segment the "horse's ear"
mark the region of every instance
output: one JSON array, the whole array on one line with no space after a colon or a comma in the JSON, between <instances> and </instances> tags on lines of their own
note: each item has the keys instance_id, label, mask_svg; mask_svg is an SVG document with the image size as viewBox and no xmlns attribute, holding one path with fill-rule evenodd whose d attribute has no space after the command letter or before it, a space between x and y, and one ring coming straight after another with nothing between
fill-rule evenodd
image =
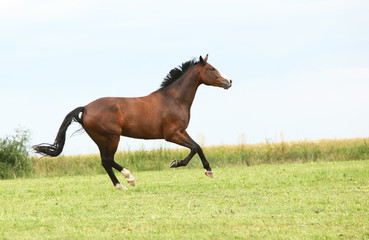
<instances>
[{"instance_id":1,"label":"horse's ear","mask_svg":"<svg viewBox=\"0 0 369 240\"><path fill-rule=\"evenodd\" d=\"M205 65L208 58L208 54L207 54L204 60L200 54L200 57L199 60L200 58L199 62L203 65Z\"/></svg>"},{"instance_id":2,"label":"horse's ear","mask_svg":"<svg viewBox=\"0 0 369 240\"><path fill-rule=\"evenodd\" d=\"M200 63L203 63L204 61L201 55L200 55L199 59Z\"/></svg>"}]
</instances>

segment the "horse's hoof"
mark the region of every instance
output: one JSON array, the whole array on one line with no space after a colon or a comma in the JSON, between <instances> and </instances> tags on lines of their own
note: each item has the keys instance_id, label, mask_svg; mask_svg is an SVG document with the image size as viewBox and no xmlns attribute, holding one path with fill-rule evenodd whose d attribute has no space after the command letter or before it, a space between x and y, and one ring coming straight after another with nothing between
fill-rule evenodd
<instances>
[{"instance_id":1,"label":"horse's hoof","mask_svg":"<svg viewBox=\"0 0 369 240\"><path fill-rule=\"evenodd\" d=\"M213 172L211 171L205 171L205 175L209 177L214 178Z\"/></svg>"},{"instance_id":2,"label":"horse's hoof","mask_svg":"<svg viewBox=\"0 0 369 240\"><path fill-rule=\"evenodd\" d=\"M125 176L123 177L127 178L127 183L131 185L131 186L135 186L135 181L134 177L128 169L122 168L124 169L120 172Z\"/></svg>"},{"instance_id":3,"label":"horse's hoof","mask_svg":"<svg viewBox=\"0 0 369 240\"><path fill-rule=\"evenodd\" d=\"M178 167L178 160L172 160L172 161L169 166L170 168L174 168Z\"/></svg>"},{"instance_id":4,"label":"horse's hoof","mask_svg":"<svg viewBox=\"0 0 369 240\"><path fill-rule=\"evenodd\" d=\"M131 186L135 186L135 180L127 180L127 183L131 185Z\"/></svg>"},{"instance_id":5,"label":"horse's hoof","mask_svg":"<svg viewBox=\"0 0 369 240\"><path fill-rule=\"evenodd\" d=\"M128 188L123 186L119 183L118 182L115 186L115 189L122 190L128 190Z\"/></svg>"}]
</instances>

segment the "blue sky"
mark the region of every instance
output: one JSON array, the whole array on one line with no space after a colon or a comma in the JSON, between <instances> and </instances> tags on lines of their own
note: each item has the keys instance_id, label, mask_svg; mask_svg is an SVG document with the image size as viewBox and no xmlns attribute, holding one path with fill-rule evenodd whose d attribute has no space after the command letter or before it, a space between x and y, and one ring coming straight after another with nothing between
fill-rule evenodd
<instances>
[{"instance_id":1,"label":"blue sky","mask_svg":"<svg viewBox=\"0 0 369 240\"><path fill-rule=\"evenodd\" d=\"M76 107L85 105L99 97L112 96L144 96L159 88L161 81L172 68L194 57L209 54L209 63L233 79L233 87L228 90L205 86L199 88L192 108L189 134L202 145L235 144L242 142L253 143L269 141L338 138L369 137L369 2L352 0L300 1L100 1L69 1L0 1L0 138L12 134L16 128L22 127L31 131L31 145L43 142L53 142L58 129L66 114ZM67 139L63 155L97 153L98 149L86 133ZM119 150L162 147L176 147L176 145L162 141L133 140L122 137ZM69 137L79 126L75 123L68 132Z\"/></svg>"}]
</instances>

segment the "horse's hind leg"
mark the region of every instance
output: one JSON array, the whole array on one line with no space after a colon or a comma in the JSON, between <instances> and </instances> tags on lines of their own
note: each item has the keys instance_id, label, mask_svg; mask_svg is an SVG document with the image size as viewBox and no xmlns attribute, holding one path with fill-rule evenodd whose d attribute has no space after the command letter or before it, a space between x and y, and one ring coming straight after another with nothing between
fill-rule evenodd
<instances>
[{"instance_id":1,"label":"horse's hind leg","mask_svg":"<svg viewBox=\"0 0 369 240\"><path fill-rule=\"evenodd\" d=\"M102 165L105 169L110 178L113 183L114 187L118 189L124 189L126 190L127 188L121 185L114 173L112 167L112 163L111 159L110 159L106 157L102 157Z\"/></svg>"},{"instance_id":2,"label":"horse's hind leg","mask_svg":"<svg viewBox=\"0 0 369 240\"><path fill-rule=\"evenodd\" d=\"M124 168L118 164L113 160L112 167L123 174L123 176L127 179L127 183L133 186L135 186L135 181L134 177L128 169Z\"/></svg>"},{"instance_id":3,"label":"horse's hind leg","mask_svg":"<svg viewBox=\"0 0 369 240\"><path fill-rule=\"evenodd\" d=\"M105 137L93 138L99 148L101 157L101 163L104 168L109 176L115 188L120 189L128 189L121 185L119 181L115 175L113 171L114 159L115 152L116 152L119 141L119 136L112 136L108 137Z\"/></svg>"},{"instance_id":4,"label":"horse's hind leg","mask_svg":"<svg viewBox=\"0 0 369 240\"><path fill-rule=\"evenodd\" d=\"M131 185L131 186L135 186L135 179L134 177L128 169L124 168L120 171L127 180L127 183Z\"/></svg>"},{"instance_id":5,"label":"horse's hind leg","mask_svg":"<svg viewBox=\"0 0 369 240\"><path fill-rule=\"evenodd\" d=\"M114 172L113 173L113 168L117 170L123 174L127 179L127 181L130 185L134 186L135 185L135 181L133 176L129 171L118 164L114 161L114 156L116 152L118 145L120 137L121 136L97 137L96 136L92 139L95 141L99 148L101 157L101 161L102 165L106 171L110 178L115 188L120 189L127 189L127 188L121 185Z\"/></svg>"}]
</instances>

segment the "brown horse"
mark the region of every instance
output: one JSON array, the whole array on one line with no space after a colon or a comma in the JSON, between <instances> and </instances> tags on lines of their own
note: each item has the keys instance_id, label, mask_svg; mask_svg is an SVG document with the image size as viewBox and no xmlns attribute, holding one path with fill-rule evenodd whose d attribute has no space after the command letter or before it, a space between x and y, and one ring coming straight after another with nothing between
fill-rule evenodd
<instances>
[{"instance_id":1,"label":"brown horse","mask_svg":"<svg viewBox=\"0 0 369 240\"><path fill-rule=\"evenodd\" d=\"M164 139L188 148L192 151L183 161L174 160L168 165L172 168L186 166L195 154L199 154L201 160L207 176L214 177L209 163L205 157L201 148L189 135L186 131L190 118L190 110L198 87L202 84L220 87L227 89L231 87L232 80L218 72L214 67L207 63L208 55L204 59L200 56L199 61L191 60L184 63L180 67L172 69L162 83L160 89L144 97L130 98L123 98L111 97L98 99L83 107L78 107L66 116L61 126L53 144L41 144L33 147L36 152L48 156L58 156L63 150L67 128L73 120L79 122L98 147L100 151L102 164L117 189L128 189L121 185L113 172L113 168L122 173L130 185L134 186L135 182L133 175L114 161L114 157L121 136L144 139Z\"/></svg>"}]
</instances>

